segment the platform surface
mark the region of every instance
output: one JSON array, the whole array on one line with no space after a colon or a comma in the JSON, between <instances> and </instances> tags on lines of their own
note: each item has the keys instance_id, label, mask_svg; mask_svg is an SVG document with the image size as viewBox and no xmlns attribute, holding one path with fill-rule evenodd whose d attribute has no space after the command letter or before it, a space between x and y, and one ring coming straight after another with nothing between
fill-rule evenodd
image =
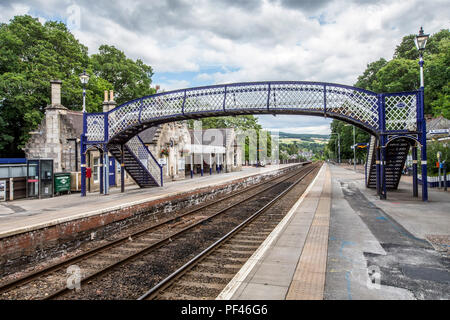
<instances>
[{"instance_id":1,"label":"platform surface","mask_svg":"<svg viewBox=\"0 0 450 320\"><path fill-rule=\"evenodd\" d=\"M286 217L220 294L218 299L252 300L257 299L343 299L449 299L450 289L450 193L429 188L429 202L425 203L419 198L412 198L412 187L409 177L403 178L398 191L387 192L387 200L380 200L376 194L376 190L364 188L364 174L360 171L354 172L352 167L325 164L315 179Z\"/></svg>"},{"instance_id":2,"label":"platform surface","mask_svg":"<svg viewBox=\"0 0 450 320\"><path fill-rule=\"evenodd\" d=\"M109 195L102 195L98 192L88 193L86 197L82 197L77 193L44 199L23 199L7 202L0 202L0 238L7 236L56 224L101 213L125 205L158 199L206 187L224 184L239 179L261 174L269 173L294 164L286 164L261 167L243 167L242 171L218 174L214 173L210 176L207 172L203 177L196 175L192 180L189 176L183 180L165 182L163 187L141 189L137 186L126 187L126 193L120 193L120 188L111 188Z\"/></svg>"}]
</instances>

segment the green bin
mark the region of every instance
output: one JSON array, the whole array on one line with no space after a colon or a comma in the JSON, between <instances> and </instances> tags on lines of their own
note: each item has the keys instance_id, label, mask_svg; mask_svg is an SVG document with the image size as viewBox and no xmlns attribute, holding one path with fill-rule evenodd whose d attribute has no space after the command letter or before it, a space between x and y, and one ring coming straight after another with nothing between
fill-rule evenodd
<instances>
[{"instance_id":1,"label":"green bin","mask_svg":"<svg viewBox=\"0 0 450 320\"><path fill-rule=\"evenodd\" d=\"M71 183L71 174L69 173L55 173L54 176L54 189L56 194L58 194L62 192L68 192L70 195Z\"/></svg>"}]
</instances>

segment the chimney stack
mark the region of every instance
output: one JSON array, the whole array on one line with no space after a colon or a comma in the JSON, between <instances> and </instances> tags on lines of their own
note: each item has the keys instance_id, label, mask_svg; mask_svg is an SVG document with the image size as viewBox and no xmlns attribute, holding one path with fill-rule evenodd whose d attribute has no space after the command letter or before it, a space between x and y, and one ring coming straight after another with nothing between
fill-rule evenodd
<instances>
[{"instance_id":1,"label":"chimney stack","mask_svg":"<svg viewBox=\"0 0 450 320\"><path fill-rule=\"evenodd\" d=\"M108 91L106 90L105 89L104 93L103 112L107 112L115 108L116 104L116 103L114 100L114 94L113 90L109 90L109 101L108 98Z\"/></svg>"},{"instance_id":2,"label":"chimney stack","mask_svg":"<svg viewBox=\"0 0 450 320\"><path fill-rule=\"evenodd\" d=\"M60 80L52 80L50 81L51 85L51 106L60 106L61 104L61 89L62 81Z\"/></svg>"}]
</instances>

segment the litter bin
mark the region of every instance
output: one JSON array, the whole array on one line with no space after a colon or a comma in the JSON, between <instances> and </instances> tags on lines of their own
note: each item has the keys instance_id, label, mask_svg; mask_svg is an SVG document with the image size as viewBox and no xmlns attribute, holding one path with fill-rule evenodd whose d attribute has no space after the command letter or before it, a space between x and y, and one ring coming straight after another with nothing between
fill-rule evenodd
<instances>
[{"instance_id":1,"label":"litter bin","mask_svg":"<svg viewBox=\"0 0 450 320\"><path fill-rule=\"evenodd\" d=\"M71 185L71 174L69 173L55 173L54 176L54 180L55 192L56 194L60 194L62 192L68 192L70 195Z\"/></svg>"}]
</instances>

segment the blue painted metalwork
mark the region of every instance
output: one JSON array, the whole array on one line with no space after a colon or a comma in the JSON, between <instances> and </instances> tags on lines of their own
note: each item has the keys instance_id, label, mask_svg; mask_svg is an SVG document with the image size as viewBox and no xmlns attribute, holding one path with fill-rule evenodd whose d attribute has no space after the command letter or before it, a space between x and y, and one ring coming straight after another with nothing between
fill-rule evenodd
<instances>
[{"instance_id":1,"label":"blue painted metalwork","mask_svg":"<svg viewBox=\"0 0 450 320\"><path fill-rule=\"evenodd\" d=\"M417 146L413 146L412 151L412 157L413 163L412 167L413 171L413 197L418 197L418 191L417 170Z\"/></svg>"},{"instance_id":2,"label":"blue painted metalwork","mask_svg":"<svg viewBox=\"0 0 450 320\"><path fill-rule=\"evenodd\" d=\"M426 120L424 116L424 87L422 86L419 91L420 102L419 107L420 105L419 113L421 118L419 124L420 128L421 144L421 166L422 170L421 174L422 178L422 201L428 201L428 194L427 171L427 165L426 142Z\"/></svg>"},{"instance_id":3,"label":"blue painted metalwork","mask_svg":"<svg viewBox=\"0 0 450 320\"><path fill-rule=\"evenodd\" d=\"M386 185L383 176L386 158L385 148L389 142L388 136L417 136L425 151L425 127L423 115L423 87L419 91L379 94L363 89L340 84L304 81L268 81L225 84L183 89L160 93L135 99L121 105L107 112L85 114L83 121L84 139L81 144L82 148L92 144L117 145L124 145L130 151L141 166L157 181L162 180L162 168L140 139L133 139L139 132L151 126L167 122L215 116L250 114L294 114L330 117L348 122L367 131L378 139L377 160L377 185L380 196L386 194ZM427 198L426 186L423 190L423 199ZM422 160L426 161L426 154L422 154ZM426 171L426 165L421 169Z\"/></svg>"}]
</instances>

